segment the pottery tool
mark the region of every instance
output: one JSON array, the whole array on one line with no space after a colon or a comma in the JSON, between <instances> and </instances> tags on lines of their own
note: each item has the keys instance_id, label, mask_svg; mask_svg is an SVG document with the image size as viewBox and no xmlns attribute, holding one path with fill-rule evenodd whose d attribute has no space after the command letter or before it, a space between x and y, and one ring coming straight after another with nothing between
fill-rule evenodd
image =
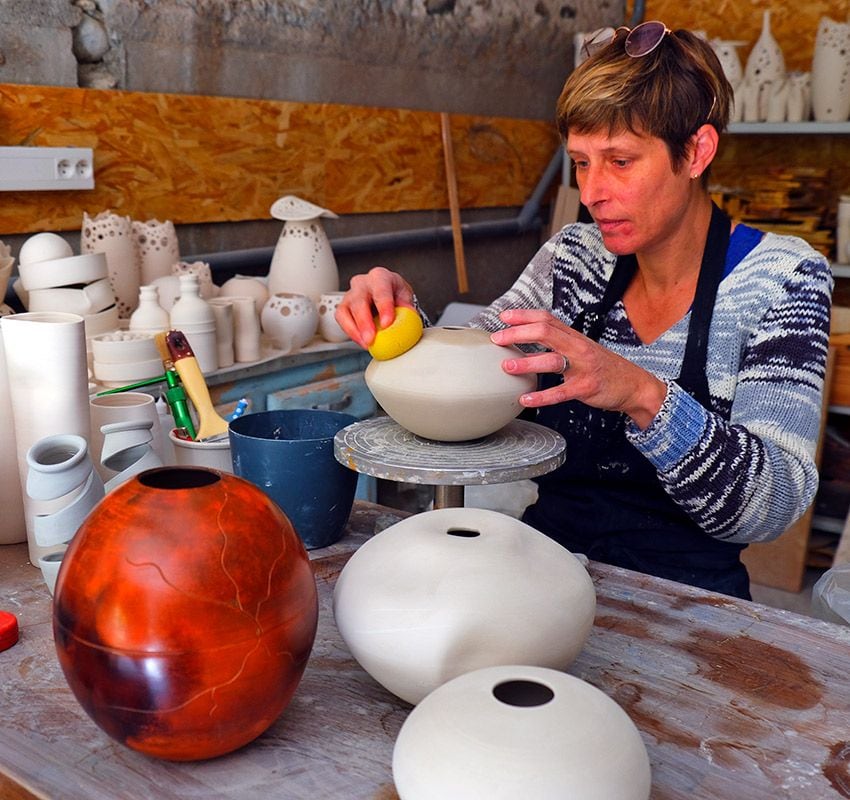
<instances>
[{"instance_id":1,"label":"pottery tool","mask_svg":"<svg viewBox=\"0 0 850 800\"><path fill-rule=\"evenodd\" d=\"M451 134L450 119L448 113L442 111L440 118L446 177L448 188L449 204L458 290L462 294L468 293L469 289L463 246L459 202L455 164Z\"/></svg>"},{"instance_id":2,"label":"pottery tool","mask_svg":"<svg viewBox=\"0 0 850 800\"><path fill-rule=\"evenodd\" d=\"M173 330L167 333L165 338L171 359L185 389L196 410L200 423L195 438L198 442L227 435L229 423L215 411L202 373L189 342L181 331Z\"/></svg>"},{"instance_id":3,"label":"pottery tool","mask_svg":"<svg viewBox=\"0 0 850 800\"><path fill-rule=\"evenodd\" d=\"M98 397L122 392L131 391L137 388L153 385L166 381L166 374L134 383L98 392L95 396Z\"/></svg>"},{"instance_id":4,"label":"pottery tool","mask_svg":"<svg viewBox=\"0 0 850 800\"><path fill-rule=\"evenodd\" d=\"M195 439L195 428L189 408L186 393L182 386L177 372L174 366L166 340L166 333L162 332L155 335L155 343L161 357L165 371L164 379L168 385L165 394L165 398L173 417L177 430L185 431L189 439Z\"/></svg>"}]
</instances>

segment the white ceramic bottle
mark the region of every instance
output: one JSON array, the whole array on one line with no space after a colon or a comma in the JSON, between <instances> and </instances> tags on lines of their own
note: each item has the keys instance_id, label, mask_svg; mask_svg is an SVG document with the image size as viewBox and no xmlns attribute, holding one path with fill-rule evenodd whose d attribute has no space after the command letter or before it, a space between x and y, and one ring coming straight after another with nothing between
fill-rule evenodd
<instances>
[{"instance_id":1,"label":"white ceramic bottle","mask_svg":"<svg viewBox=\"0 0 850 800\"><path fill-rule=\"evenodd\" d=\"M193 273L184 273L179 276L180 284L180 294L173 306L170 313L171 328L182 331L186 336L203 373L208 373L218 368L217 356L215 311L200 295L199 277Z\"/></svg>"},{"instance_id":2,"label":"white ceramic bottle","mask_svg":"<svg viewBox=\"0 0 850 800\"><path fill-rule=\"evenodd\" d=\"M129 322L129 330L148 333L156 333L168 330L170 325L170 317L168 312L159 304L157 287L152 285L140 286L138 307L131 314Z\"/></svg>"}]
</instances>

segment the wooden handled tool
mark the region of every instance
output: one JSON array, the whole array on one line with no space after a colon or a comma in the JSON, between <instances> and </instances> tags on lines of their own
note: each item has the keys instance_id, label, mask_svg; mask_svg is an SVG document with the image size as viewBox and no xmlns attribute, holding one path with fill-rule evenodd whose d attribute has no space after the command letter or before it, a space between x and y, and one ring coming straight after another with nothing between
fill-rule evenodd
<instances>
[{"instance_id":1,"label":"wooden handled tool","mask_svg":"<svg viewBox=\"0 0 850 800\"><path fill-rule=\"evenodd\" d=\"M448 188L450 216L453 240L458 291L462 294L469 292L469 287L463 245L460 215L460 209L450 124L450 119L448 113L442 112L440 118L446 177Z\"/></svg>"},{"instance_id":2,"label":"wooden handled tool","mask_svg":"<svg viewBox=\"0 0 850 800\"><path fill-rule=\"evenodd\" d=\"M182 331L172 330L167 333L166 340L171 359L184 387L198 414L199 423L196 440L201 441L226 434L228 430L228 422L215 411L202 373L190 345Z\"/></svg>"}]
</instances>

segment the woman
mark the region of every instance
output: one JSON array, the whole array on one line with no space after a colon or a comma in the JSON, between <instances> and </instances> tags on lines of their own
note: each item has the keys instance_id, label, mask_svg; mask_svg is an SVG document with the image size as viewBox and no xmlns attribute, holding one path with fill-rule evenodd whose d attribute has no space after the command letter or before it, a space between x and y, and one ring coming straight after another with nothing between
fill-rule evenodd
<instances>
[{"instance_id":1,"label":"woman","mask_svg":"<svg viewBox=\"0 0 850 800\"><path fill-rule=\"evenodd\" d=\"M749 599L749 580L739 554L747 543L775 538L803 513L814 497L818 478L814 461L827 350L832 278L827 261L800 239L762 233L744 225L733 226L707 195L707 176L728 118L733 93L711 48L694 34L649 21L630 31L622 29L570 75L557 104L557 124L575 169L582 200L595 223L568 225L542 247L511 289L471 323L491 331L495 344L520 346L530 354L503 362L506 373L539 373L540 390L523 396L520 402L567 439L567 461L560 469L538 480L539 497L524 519L571 550L598 560ZM353 340L367 347L374 335L373 309L389 324L394 304L416 305L412 289L399 275L379 267L354 279L336 317Z\"/></svg>"}]
</instances>

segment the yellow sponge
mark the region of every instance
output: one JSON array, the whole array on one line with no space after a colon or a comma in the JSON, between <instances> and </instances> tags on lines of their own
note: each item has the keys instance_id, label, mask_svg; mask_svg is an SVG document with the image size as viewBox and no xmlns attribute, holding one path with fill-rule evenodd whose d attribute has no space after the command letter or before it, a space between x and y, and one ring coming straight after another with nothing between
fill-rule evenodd
<instances>
[{"instance_id":1,"label":"yellow sponge","mask_svg":"<svg viewBox=\"0 0 850 800\"><path fill-rule=\"evenodd\" d=\"M392 323L386 328L382 328L377 317L375 318L376 334L373 342L367 349L375 360L387 360L397 357L412 348L422 338L423 326L419 313L408 307L400 306L395 308L395 317Z\"/></svg>"}]
</instances>

